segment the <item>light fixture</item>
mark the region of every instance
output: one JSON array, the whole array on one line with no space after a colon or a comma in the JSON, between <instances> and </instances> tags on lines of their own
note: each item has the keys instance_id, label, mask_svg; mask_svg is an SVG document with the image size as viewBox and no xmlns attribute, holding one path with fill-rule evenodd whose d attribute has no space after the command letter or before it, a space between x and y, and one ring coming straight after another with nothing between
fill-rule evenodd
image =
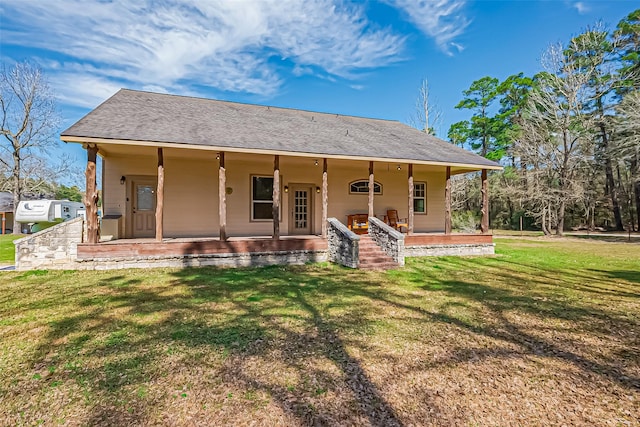
<instances>
[{"instance_id":1,"label":"light fixture","mask_svg":"<svg viewBox=\"0 0 640 427\"><path fill-rule=\"evenodd\" d=\"M315 166L319 166L317 165L319 164L317 158L315 161Z\"/></svg>"},{"instance_id":2,"label":"light fixture","mask_svg":"<svg viewBox=\"0 0 640 427\"><path fill-rule=\"evenodd\" d=\"M219 160L220 158L220 153L216 153L216 160Z\"/></svg>"},{"instance_id":3,"label":"light fixture","mask_svg":"<svg viewBox=\"0 0 640 427\"><path fill-rule=\"evenodd\" d=\"M287 193L288 193L289 189L289 187L285 185L284 188L284 192Z\"/></svg>"},{"instance_id":4,"label":"light fixture","mask_svg":"<svg viewBox=\"0 0 640 427\"><path fill-rule=\"evenodd\" d=\"M121 176L120 180L120 184L123 185L125 184L126 178L125 176Z\"/></svg>"},{"instance_id":5,"label":"light fixture","mask_svg":"<svg viewBox=\"0 0 640 427\"><path fill-rule=\"evenodd\" d=\"M320 193L321 189L320 191L320 187L316 187L316 193Z\"/></svg>"},{"instance_id":6,"label":"light fixture","mask_svg":"<svg viewBox=\"0 0 640 427\"><path fill-rule=\"evenodd\" d=\"M397 168L398 171L402 170L401 169L401 165L398 165Z\"/></svg>"}]
</instances>

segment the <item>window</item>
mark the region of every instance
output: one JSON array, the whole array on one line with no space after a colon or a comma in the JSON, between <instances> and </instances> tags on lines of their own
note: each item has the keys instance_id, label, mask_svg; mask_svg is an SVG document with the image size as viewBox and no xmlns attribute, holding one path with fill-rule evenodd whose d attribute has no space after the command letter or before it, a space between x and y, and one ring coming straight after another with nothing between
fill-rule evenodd
<instances>
[{"instance_id":1,"label":"window","mask_svg":"<svg viewBox=\"0 0 640 427\"><path fill-rule=\"evenodd\" d=\"M273 220L273 177L259 176L252 176L251 220Z\"/></svg>"},{"instance_id":2,"label":"window","mask_svg":"<svg viewBox=\"0 0 640 427\"><path fill-rule=\"evenodd\" d=\"M415 182L414 185L414 197L413 201L414 207L414 213L422 213L422 214L426 213L426 182Z\"/></svg>"},{"instance_id":3,"label":"window","mask_svg":"<svg viewBox=\"0 0 640 427\"><path fill-rule=\"evenodd\" d=\"M369 194L369 180L358 180L350 183L349 192L351 194ZM382 195L382 187L380 183L374 181L374 194Z\"/></svg>"}]
</instances>

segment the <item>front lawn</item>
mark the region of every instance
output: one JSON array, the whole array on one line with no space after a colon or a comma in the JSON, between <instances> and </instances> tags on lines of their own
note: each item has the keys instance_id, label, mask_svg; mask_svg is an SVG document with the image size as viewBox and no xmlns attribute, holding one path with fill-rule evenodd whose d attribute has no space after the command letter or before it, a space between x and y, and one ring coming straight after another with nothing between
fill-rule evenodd
<instances>
[{"instance_id":1,"label":"front lawn","mask_svg":"<svg viewBox=\"0 0 640 427\"><path fill-rule=\"evenodd\" d=\"M15 247L13 241L23 237L23 235L9 234L4 235L0 235L0 265L5 264L13 264L15 257Z\"/></svg>"},{"instance_id":2,"label":"front lawn","mask_svg":"<svg viewBox=\"0 0 640 427\"><path fill-rule=\"evenodd\" d=\"M228 270L207 268L92 272L10 272L0 274L0 421L7 425L59 424L82 425L349 425L640 425L640 244L530 238L526 239L497 239L497 257L410 259L405 269L383 273L356 271L329 265Z\"/></svg>"}]
</instances>

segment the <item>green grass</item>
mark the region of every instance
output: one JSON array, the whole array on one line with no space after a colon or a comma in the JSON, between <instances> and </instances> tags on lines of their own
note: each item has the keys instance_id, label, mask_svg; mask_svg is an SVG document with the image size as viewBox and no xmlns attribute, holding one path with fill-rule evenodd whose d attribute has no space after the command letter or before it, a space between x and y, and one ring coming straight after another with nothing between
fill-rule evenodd
<instances>
[{"instance_id":1,"label":"green grass","mask_svg":"<svg viewBox=\"0 0 640 427\"><path fill-rule=\"evenodd\" d=\"M522 425L634 425L640 423L640 244L548 239L500 239L495 257L409 259L406 268L385 273L356 271L329 265L235 269L196 268L91 272L7 272L0 277L0 425L69 423L74 425L195 424L243 425L253 422L266 425L412 425L503 425L506 419Z\"/></svg>"},{"instance_id":2,"label":"green grass","mask_svg":"<svg viewBox=\"0 0 640 427\"><path fill-rule=\"evenodd\" d=\"M5 235L0 235L0 264L10 264L14 263L15 259L15 247L13 241L23 237L22 235L9 234Z\"/></svg>"}]
</instances>

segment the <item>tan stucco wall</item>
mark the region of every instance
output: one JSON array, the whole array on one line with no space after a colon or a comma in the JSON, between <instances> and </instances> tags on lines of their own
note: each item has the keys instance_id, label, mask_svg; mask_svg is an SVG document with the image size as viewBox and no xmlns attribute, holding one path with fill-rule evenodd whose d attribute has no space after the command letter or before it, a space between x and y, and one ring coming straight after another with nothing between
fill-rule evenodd
<instances>
[{"instance_id":1,"label":"tan stucco wall","mask_svg":"<svg viewBox=\"0 0 640 427\"><path fill-rule=\"evenodd\" d=\"M174 149L165 149L165 193L164 232L166 237L218 236L218 163L213 153ZM252 175L273 176L273 156L226 153L227 186L234 190L227 196L227 231L230 236L270 235L272 231L272 221L258 222L250 221L250 188ZM157 176L157 165L154 149L136 151L135 155L107 155L104 164L104 214L122 214L126 225L128 207L127 194L133 176ZM329 187L329 215L346 223L346 215L353 213L367 213L368 195L349 195L349 182L360 179L368 179L368 161L330 160L328 169ZM415 232L442 231L444 227L444 193L445 175L444 168L428 166L414 166L414 182L427 182L427 215L415 214ZM313 234L319 234L321 230L321 194L315 192L315 188L322 186L322 159L318 158L317 167L313 158L280 157L281 187L307 183L312 189ZM403 163L399 172L396 164L385 164L377 163L374 168L375 180L383 185L383 194L374 199L375 214L381 218L388 209L397 209L401 217L406 217L408 212L407 165ZM290 194L282 193L282 209L281 234L288 234L290 217L289 200ZM125 185L120 184L120 176L128 177Z\"/></svg>"}]
</instances>

